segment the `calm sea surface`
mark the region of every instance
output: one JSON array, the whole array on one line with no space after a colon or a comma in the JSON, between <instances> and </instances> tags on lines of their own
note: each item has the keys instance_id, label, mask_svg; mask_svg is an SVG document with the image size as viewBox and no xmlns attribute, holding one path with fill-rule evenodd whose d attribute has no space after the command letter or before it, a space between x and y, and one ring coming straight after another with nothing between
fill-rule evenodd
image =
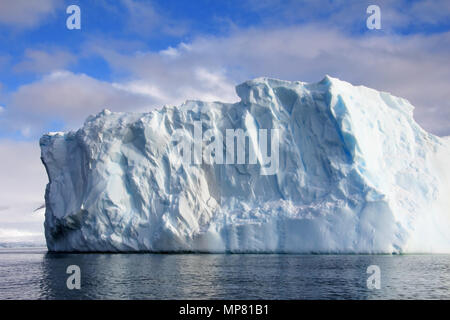
<instances>
[{"instance_id":1,"label":"calm sea surface","mask_svg":"<svg viewBox=\"0 0 450 320\"><path fill-rule=\"evenodd\" d=\"M210 254L50 254L44 249L0 249L0 299L450 299L450 255L276 255L230 254L222 255ZM68 290L66 284L67 277L66 268L70 265L78 265L81 271L81 290ZM381 289L367 289L366 281L369 276L366 271L369 265L378 265L381 271Z\"/></svg>"}]
</instances>

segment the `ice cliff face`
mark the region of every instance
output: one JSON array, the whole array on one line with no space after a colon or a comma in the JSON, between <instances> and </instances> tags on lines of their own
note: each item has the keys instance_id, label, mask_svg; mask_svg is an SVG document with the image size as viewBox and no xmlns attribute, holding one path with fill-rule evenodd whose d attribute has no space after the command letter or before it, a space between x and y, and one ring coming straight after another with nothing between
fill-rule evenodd
<instances>
[{"instance_id":1,"label":"ice cliff face","mask_svg":"<svg viewBox=\"0 0 450 320\"><path fill-rule=\"evenodd\" d=\"M41 139L42 159L49 177L46 193L46 211L45 230L48 248L53 251L192 251L215 252L299 252L348 253L450 252L450 218L449 181L450 141L426 133L413 119L413 108L408 101L382 92L326 77L321 82L314 84L260 78L240 84L236 89L241 101L233 104L190 101L179 107L166 107L143 114L102 112L87 119L83 127L75 132L46 134ZM180 135L187 141L194 142L200 125L202 138L207 142L199 148L200 152L217 140L214 161L205 161L195 150L199 150L193 142L190 163L180 160L186 154L173 136ZM234 152L226 149L225 140L227 129L242 130L247 136L244 162L233 158L227 164L226 157ZM263 150L264 145L260 129L267 129L267 150ZM257 163L249 161L251 150L256 154ZM264 154L272 156L270 163L263 161ZM218 155L223 152L222 164Z\"/></svg>"}]
</instances>

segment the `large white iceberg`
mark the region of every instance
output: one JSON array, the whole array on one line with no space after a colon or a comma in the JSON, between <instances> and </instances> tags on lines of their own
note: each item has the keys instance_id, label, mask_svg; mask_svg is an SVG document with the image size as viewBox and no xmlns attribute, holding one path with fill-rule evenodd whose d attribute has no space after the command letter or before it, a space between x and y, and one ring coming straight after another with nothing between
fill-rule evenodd
<instances>
[{"instance_id":1,"label":"large white iceberg","mask_svg":"<svg viewBox=\"0 0 450 320\"><path fill-rule=\"evenodd\" d=\"M174 252L185 251L208 252L354 253L450 252L450 141L425 132L413 119L413 107L407 100L361 86L357 86L326 76L320 83L311 84L260 78L238 85L236 91L242 101L232 104L213 102L189 101L178 107L166 107L146 113L114 113L107 110L88 118L82 128L75 132L46 134L41 139L42 159L49 177L45 198L46 204L45 234L49 251L145 251ZM174 136L181 134L188 141L193 141L200 122L204 140L211 143L226 135L226 130L242 130L246 136L245 162L226 163L202 161L180 161L184 155ZM267 135L268 150L261 150L261 128L278 135ZM222 140L219 145L225 157L230 151ZM261 160L264 154L273 156L271 165ZM251 150L257 155L257 164L249 162ZM276 164L276 170L264 172L265 167ZM269 145L277 138L278 144Z\"/></svg>"}]
</instances>

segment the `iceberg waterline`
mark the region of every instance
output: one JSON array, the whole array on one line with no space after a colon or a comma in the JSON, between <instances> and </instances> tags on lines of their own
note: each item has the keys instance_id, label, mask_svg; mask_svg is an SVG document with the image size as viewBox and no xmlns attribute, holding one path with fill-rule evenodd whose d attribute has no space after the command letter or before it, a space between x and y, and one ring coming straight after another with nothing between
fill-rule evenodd
<instances>
[{"instance_id":1,"label":"iceberg waterline","mask_svg":"<svg viewBox=\"0 0 450 320\"><path fill-rule=\"evenodd\" d=\"M166 107L146 113L124 113L105 111L88 118L82 128L74 132L45 134L40 140L42 159L49 177L46 193L45 233L48 247L50 251L159 251L319 253L441 253L450 252L450 168L450 141L425 132L413 119L413 106L405 99L326 76L322 81L314 84L259 78L237 85L236 90L241 101L233 104L216 102L189 101L178 107ZM193 141L195 124L200 122L210 136L225 137L227 129L242 130L247 135L246 160L252 150L261 155L261 144L251 142L261 129L276 130L278 134L277 169L273 174L261 174L264 165L260 163L217 163L213 162L189 163L180 160L180 150L173 138L175 132Z\"/></svg>"}]
</instances>

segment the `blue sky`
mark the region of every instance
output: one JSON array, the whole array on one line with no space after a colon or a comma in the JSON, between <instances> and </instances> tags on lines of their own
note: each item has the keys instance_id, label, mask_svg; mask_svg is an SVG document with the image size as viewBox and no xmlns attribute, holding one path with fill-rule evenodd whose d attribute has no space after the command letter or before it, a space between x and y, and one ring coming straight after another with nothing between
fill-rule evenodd
<instances>
[{"instance_id":1,"label":"blue sky","mask_svg":"<svg viewBox=\"0 0 450 320\"><path fill-rule=\"evenodd\" d=\"M450 69L448 63L450 52L450 2L445 0L408 1L404 0L365 1L323 0L308 1L294 0L199 0L195 1L83 0L0 0L0 153L0 238L42 234L42 213L31 214L32 210L42 204L46 179L45 172L39 160L38 139L44 132L77 129L87 116L106 108L116 111L145 111L167 104L179 104L188 99L237 101L233 86L247 79L262 76L311 82L320 81L326 73L355 84L361 84L407 98L416 106L415 118L426 130L441 136L450 135ZM81 8L81 30L67 30L66 25L66 8L73 3ZM381 11L381 30L369 30L366 26L367 6L377 4Z\"/></svg>"}]
</instances>

